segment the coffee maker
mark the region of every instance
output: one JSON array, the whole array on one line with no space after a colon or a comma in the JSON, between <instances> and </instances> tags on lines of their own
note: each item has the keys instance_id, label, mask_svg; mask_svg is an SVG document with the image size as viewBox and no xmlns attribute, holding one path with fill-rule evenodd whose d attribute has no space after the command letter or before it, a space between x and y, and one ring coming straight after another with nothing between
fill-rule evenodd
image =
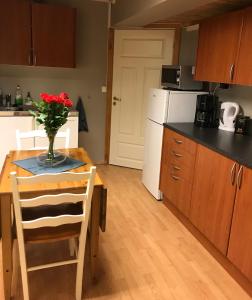
<instances>
[{"instance_id":1,"label":"coffee maker","mask_svg":"<svg viewBox=\"0 0 252 300\"><path fill-rule=\"evenodd\" d=\"M219 123L219 116L220 106L218 97L214 95L208 94L204 94L202 95L198 95L197 98L196 110L194 124L199 127L208 127L213 128L218 127Z\"/></svg>"}]
</instances>

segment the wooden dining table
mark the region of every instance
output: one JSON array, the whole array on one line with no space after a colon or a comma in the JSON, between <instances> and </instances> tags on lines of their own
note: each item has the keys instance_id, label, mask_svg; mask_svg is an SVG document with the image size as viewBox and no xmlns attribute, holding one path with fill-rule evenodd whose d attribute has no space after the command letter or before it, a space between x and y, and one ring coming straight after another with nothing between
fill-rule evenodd
<instances>
[{"instance_id":1,"label":"wooden dining table","mask_svg":"<svg viewBox=\"0 0 252 300\"><path fill-rule=\"evenodd\" d=\"M0 214L1 218L0 227L0 232L2 240L2 255L3 277L5 299L7 300L11 299L12 266L12 247L14 238L12 232L13 221L12 206L12 193L9 173L15 171L18 176L32 176L33 174L14 164L13 161L38 156L41 152L41 150L23 150L21 151L11 151L6 157L5 162L0 177ZM106 225L106 207L107 191L101 179L98 174L96 174L95 183L93 194L88 234L89 246L90 264L92 278L95 279L96 273L99 244L99 234L100 228L104 233ZM33 197L41 195L44 193L56 194L60 190L66 192L83 192L85 182L63 182L58 184L53 183L36 185L26 185L21 187L20 191L23 197ZM71 170L73 172L83 172L88 171L93 164L86 151L82 148L61 149L67 156L85 162L85 165Z\"/></svg>"}]
</instances>

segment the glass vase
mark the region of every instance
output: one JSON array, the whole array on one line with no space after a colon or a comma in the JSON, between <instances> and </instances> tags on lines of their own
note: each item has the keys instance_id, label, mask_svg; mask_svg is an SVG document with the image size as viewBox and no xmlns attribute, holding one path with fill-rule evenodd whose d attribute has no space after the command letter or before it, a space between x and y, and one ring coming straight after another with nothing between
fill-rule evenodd
<instances>
[{"instance_id":1,"label":"glass vase","mask_svg":"<svg viewBox=\"0 0 252 300\"><path fill-rule=\"evenodd\" d=\"M67 158L68 157L64 154L58 151L54 151L54 143L57 132L52 132L54 133L47 133L48 138L49 142L48 151L40 154L37 158L38 164L45 167L54 167L63 163Z\"/></svg>"},{"instance_id":2,"label":"glass vase","mask_svg":"<svg viewBox=\"0 0 252 300\"><path fill-rule=\"evenodd\" d=\"M47 156L48 161L53 161L55 157L54 156L54 142L56 134L57 133L49 133L48 135L49 145L48 149Z\"/></svg>"}]
</instances>

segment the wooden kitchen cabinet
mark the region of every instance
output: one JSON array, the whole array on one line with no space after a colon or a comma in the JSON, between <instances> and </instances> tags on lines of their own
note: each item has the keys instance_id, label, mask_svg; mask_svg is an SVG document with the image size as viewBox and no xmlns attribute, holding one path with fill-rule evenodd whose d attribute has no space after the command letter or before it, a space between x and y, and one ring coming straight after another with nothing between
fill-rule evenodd
<instances>
[{"instance_id":1,"label":"wooden kitchen cabinet","mask_svg":"<svg viewBox=\"0 0 252 300\"><path fill-rule=\"evenodd\" d=\"M197 56L195 80L214 82L232 83L233 81L234 71L238 49L243 19L243 11L237 11L210 18L201 22L200 25ZM248 59L245 56L244 59Z\"/></svg>"},{"instance_id":2,"label":"wooden kitchen cabinet","mask_svg":"<svg viewBox=\"0 0 252 300\"><path fill-rule=\"evenodd\" d=\"M160 189L163 193L164 197L164 202L169 201L177 208L187 217L189 216L192 186L194 170L194 166L196 150L197 146L194 142L166 128L164 130L163 142L161 167L160 182Z\"/></svg>"},{"instance_id":3,"label":"wooden kitchen cabinet","mask_svg":"<svg viewBox=\"0 0 252 300\"><path fill-rule=\"evenodd\" d=\"M228 257L231 262L252 282L252 183L252 170L243 166L238 177L238 184L239 186L237 192L234 211L231 232L228 253Z\"/></svg>"},{"instance_id":4,"label":"wooden kitchen cabinet","mask_svg":"<svg viewBox=\"0 0 252 300\"><path fill-rule=\"evenodd\" d=\"M29 0L13 0L3 1L0 1L1 20L0 33L0 64L21 65L29 65L55 67L75 67L75 25L76 9L64 6L38 3L33 3Z\"/></svg>"},{"instance_id":5,"label":"wooden kitchen cabinet","mask_svg":"<svg viewBox=\"0 0 252 300\"><path fill-rule=\"evenodd\" d=\"M235 68L234 78L234 82L237 84L246 85L252 85L252 30L252 7L248 7L244 12L244 21L243 28L240 45L237 62Z\"/></svg>"},{"instance_id":6,"label":"wooden kitchen cabinet","mask_svg":"<svg viewBox=\"0 0 252 300\"><path fill-rule=\"evenodd\" d=\"M34 3L32 6L32 43L34 54L34 65L40 66L61 67L75 67L75 21L76 9L63 6Z\"/></svg>"},{"instance_id":7,"label":"wooden kitchen cabinet","mask_svg":"<svg viewBox=\"0 0 252 300\"><path fill-rule=\"evenodd\" d=\"M0 64L27 65L31 65L31 21L30 0L8 0L6 1L2 0L0 3L1 20L0 24Z\"/></svg>"},{"instance_id":8,"label":"wooden kitchen cabinet","mask_svg":"<svg viewBox=\"0 0 252 300\"><path fill-rule=\"evenodd\" d=\"M191 202L190 219L197 229L200 230L225 256L227 253L234 202L236 189L235 178L238 165L233 161L203 146L198 145L198 149L196 161L194 179Z\"/></svg>"}]
</instances>

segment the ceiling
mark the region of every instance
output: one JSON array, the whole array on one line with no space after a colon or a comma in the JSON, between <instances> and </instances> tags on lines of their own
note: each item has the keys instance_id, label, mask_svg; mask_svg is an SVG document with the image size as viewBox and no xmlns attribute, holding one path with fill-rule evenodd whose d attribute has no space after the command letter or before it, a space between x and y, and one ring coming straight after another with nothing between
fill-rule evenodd
<instances>
[{"instance_id":1,"label":"ceiling","mask_svg":"<svg viewBox=\"0 0 252 300\"><path fill-rule=\"evenodd\" d=\"M112 9L112 23L114 27L163 27L183 25L184 26L195 24L199 22L199 21L208 17L252 5L252 0L130 0L117 0Z\"/></svg>"},{"instance_id":2,"label":"ceiling","mask_svg":"<svg viewBox=\"0 0 252 300\"><path fill-rule=\"evenodd\" d=\"M240 9L252 4L252 0L217 0L207 4L198 7L194 9L170 17L166 19L155 22L147 25L147 27L152 27L153 24L154 27L170 25L178 25L180 24L186 26L190 25L195 24L204 19L212 16L224 13L230 11Z\"/></svg>"}]
</instances>

